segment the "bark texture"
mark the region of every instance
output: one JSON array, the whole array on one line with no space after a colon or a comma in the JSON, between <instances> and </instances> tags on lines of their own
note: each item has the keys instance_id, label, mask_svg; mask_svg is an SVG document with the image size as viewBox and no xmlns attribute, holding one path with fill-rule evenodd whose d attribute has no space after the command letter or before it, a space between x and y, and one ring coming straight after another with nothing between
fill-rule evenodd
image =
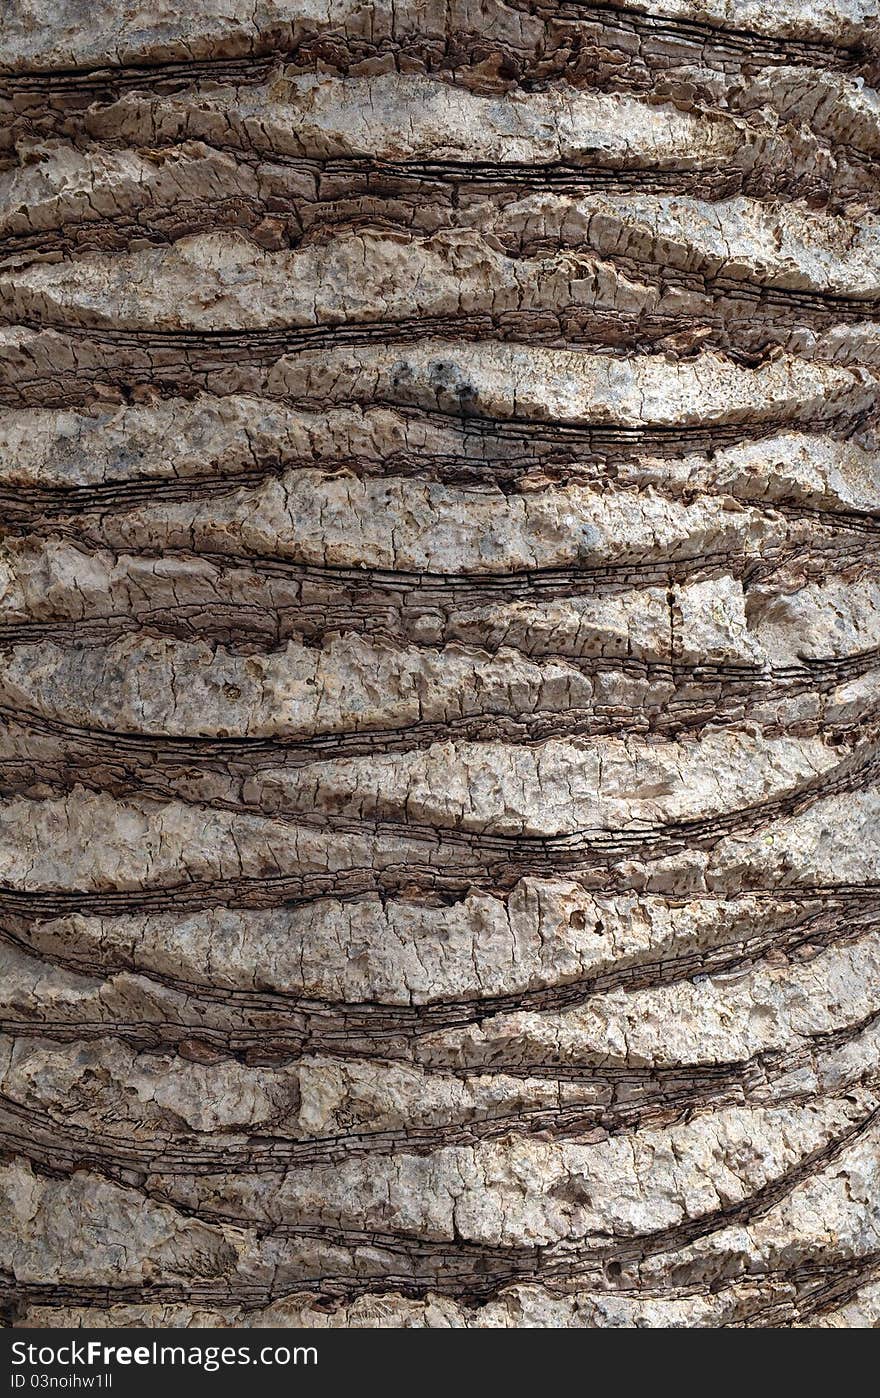
<instances>
[{"instance_id":1,"label":"bark texture","mask_svg":"<svg viewBox=\"0 0 880 1398\"><path fill-rule=\"evenodd\" d=\"M880 1324L880 594L877 445L880 281L878 31L876 0L377 0L148 0L14 0L3 7L0 89L0 644L0 935L5 966L0 1071L2 1301L13 1324L700 1327L865 1327Z\"/></svg>"}]
</instances>

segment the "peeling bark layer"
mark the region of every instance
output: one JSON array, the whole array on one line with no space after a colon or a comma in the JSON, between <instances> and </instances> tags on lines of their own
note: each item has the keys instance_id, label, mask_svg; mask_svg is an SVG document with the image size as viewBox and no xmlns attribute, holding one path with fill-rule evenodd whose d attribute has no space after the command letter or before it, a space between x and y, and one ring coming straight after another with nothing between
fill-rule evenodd
<instances>
[{"instance_id":1,"label":"peeling bark layer","mask_svg":"<svg viewBox=\"0 0 880 1398\"><path fill-rule=\"evenodd\" d=\"M880 1324L880 525L877 459L880 275L880 54L873 0L650 0L649 6L508 0L319 0L177 6L14 0L4 14L0 106L0 647L0 949L5 967L0 1045L1 1305L17 1325L864 1327Z\"/></svg>"}]
</instances>

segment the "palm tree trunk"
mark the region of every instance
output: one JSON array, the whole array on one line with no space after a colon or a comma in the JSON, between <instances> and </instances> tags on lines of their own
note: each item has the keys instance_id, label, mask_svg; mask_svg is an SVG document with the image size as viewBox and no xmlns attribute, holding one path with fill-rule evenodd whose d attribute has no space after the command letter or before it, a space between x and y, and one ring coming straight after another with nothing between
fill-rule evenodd
<instances>
[{"instance_id":1,"label":"palm tree trunk","mask_svg":"<svg viewBox=\"0 0 880 1398\"><path fill-rule=\"evenodd\" d=\"M856 1327L880 1324L880 1121L877 454L879 266L877 36L861 2L426 0L239 3L143 6L14 0L6 9L0 94L2 596L0 918L4 959L2 1297L16 1324L632 1327Z\"/></svg>"}]
</instances>

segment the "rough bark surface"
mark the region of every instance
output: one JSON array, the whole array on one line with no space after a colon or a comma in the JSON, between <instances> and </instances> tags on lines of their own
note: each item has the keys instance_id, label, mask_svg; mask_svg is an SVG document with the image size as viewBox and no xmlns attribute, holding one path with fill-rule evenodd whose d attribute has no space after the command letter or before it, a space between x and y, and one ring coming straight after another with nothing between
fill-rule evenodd
<instances>
[{"instance_id":1,"label":"rough bark surface","mask_svg":"<svg viewBox=\"0 0 880 1398\"><path fill-rule=\"evenodd\" d=\"M0 1298L13 1325L865 1327L880 1324L880 567L877 452L880 274L880 30L875 0L386 0L14 1L3 6L0 88L0 645L0 935L5 969L0 1050Z\"/></svg>"}]
</instances>

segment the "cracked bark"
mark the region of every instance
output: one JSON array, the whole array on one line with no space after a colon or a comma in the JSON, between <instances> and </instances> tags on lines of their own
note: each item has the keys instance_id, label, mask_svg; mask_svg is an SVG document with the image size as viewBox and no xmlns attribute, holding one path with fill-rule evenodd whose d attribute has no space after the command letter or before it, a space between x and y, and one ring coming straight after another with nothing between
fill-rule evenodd
<instances>
[{"instance_id":1,"label":"cracked bark","mask_svg":"<svg viewBox=\"0 0 880 1398\"><path fill-rule=\"evenodd\" d=\"M0 1305L12 1325L867 1327L880 1324L880 573L877 452L880 274L880 52L869 0L579 4L485 0L362 6L341 0L140 7L13 0L0 56L0 946L5 971L0 1030Z\"/></svg>"}]
</instances>

